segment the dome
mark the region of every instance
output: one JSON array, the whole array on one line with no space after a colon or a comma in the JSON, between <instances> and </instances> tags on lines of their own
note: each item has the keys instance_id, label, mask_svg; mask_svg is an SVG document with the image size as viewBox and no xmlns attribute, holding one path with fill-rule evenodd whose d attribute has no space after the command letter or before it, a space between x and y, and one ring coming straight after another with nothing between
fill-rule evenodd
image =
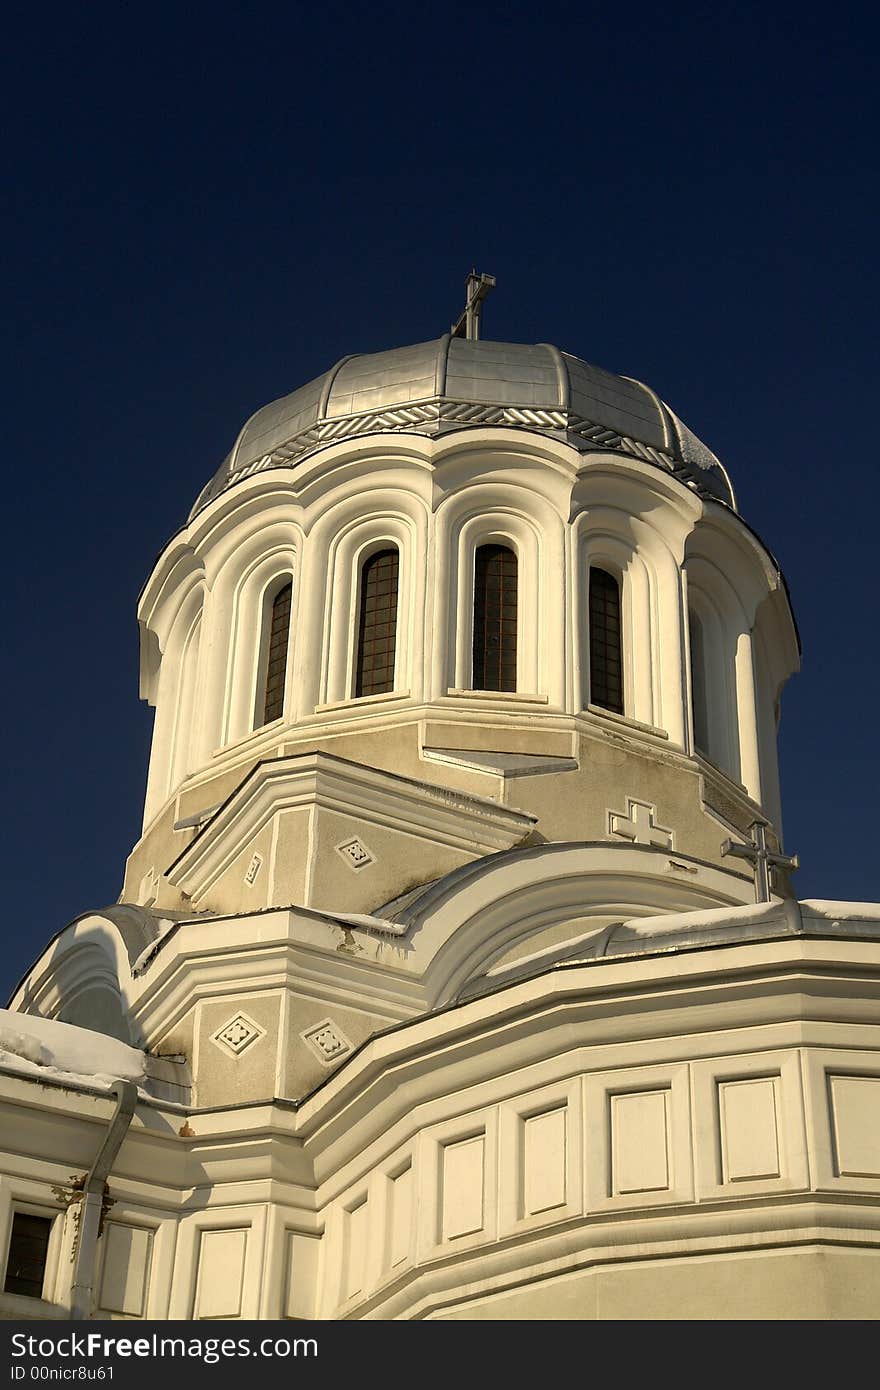
<instances>
[{"instance_id":1,"label":"dome","mask_svg":"<svg viewBox=\"0 0 880 1390\"><path fill-rule=\"evenodd\" d=\"M721 463L646 384L602 370L549 344L525 345L455 337L447 333L436 340L376 353L349 356L306 385L258 410L244 425L230 453L197 500L193 514L239 480L263 469L293 465L305 456L344 439L385 432L435 435L477 426L500 426L558 437L584 453L598 448L640 458L671 472L702 495L735 505L731 484Z\"/></svg>"}]
</instances>

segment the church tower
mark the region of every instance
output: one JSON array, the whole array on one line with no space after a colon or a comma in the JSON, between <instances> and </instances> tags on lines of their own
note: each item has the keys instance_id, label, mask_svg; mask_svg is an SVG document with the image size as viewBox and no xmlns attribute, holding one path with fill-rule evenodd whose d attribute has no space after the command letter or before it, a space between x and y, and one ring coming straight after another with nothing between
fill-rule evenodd
<instances>
[{"instance_id":1,"label":"church tower","mask_svg":"<svg viewBox=\"0 0 880 1390\"><path fill-rule=\"evenodd\" d=\"M601 846L607 864L634 865L664 887L644 887L647 910L744 901L750 888L721 857L721 843L765 819L778 843L781 822L775 735L780 689L798 662L797 637L781 575L770 553L739 515L726 471L650 388L591 366L549 345L525 346L446 336L430 343L341 361L316 381L256 412L157 564L140 600L143 693L157 708L142 838L129 860L123 898L160 910L235 913L288 905L380 915L400 898L504 850L537 867L545 845Z\"/></svg>"},{"instance_id":2,"label":"church tower","mask_svg":"<svg viewBox=\"0 0 880 1390\"><path fill-rule=\"evenodd\" d=\"M488 277L470 277L468 311L453 331L424 344L350 357L252 416L157 561L140 597L141 692L156 710L141 837L129 856L120 904L71 923L30 971L11 1004L22 1024L52 1020L61 1040L88 1029L144 1057L144 1073L108 1183L114 1205L80 1294L81 1316L455 1318L837 1316L838 1289L879 1287L875 1198L880 1189L880 1054L876 1050L880 907L795 902L783 842L776 736L781 690L800 662L797 629L774 556L740 513L727 470L647 384L609 373L554 346L489 342L478 335ZM61 1107L53 1131L62 1181L89 1156L88 1126ZM80 1076L97 1130L114 1101Z\"/></svg>"}]
</instances>

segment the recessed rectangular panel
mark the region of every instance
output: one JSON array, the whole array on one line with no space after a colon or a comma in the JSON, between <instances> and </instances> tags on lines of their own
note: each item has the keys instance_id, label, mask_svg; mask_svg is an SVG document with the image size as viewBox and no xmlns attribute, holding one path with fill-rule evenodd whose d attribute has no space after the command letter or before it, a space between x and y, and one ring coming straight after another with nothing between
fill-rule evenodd
<instances>
[{"instance_id":1,"label":"recessed rectangular panel","mask_svg":"<svg viewBox=\"0 0 880 1390\"><path fill-rule=\"evenodd\" d=\"M345 1265L343 1285L343 1299L351 1298L363 1289L366 1263L368 1205L366 1199L356 1207L346 1213Z\"/></svg>"},{"instance_id":2,"label":"recessed rectangular panel","mask_svg":"<svg viewBox=\"0 0 880 1390\"><path fill-rule=\"evenodd\" d=\"M287 1292L285 1314L288 1319L313 1319L315 1312L315 1299L318 1277L318 1260L320 1248L320 1236L288 1231L287 1236Z\"/></svg>"},{"instance_id":3,"label":"recessed rectangular panel","mask_svg":"<svg viewBox=\"0 0 880 1390\"><path fill-rule=\"evenodd\" d=\"M719 1113L721 1130L723 1177L725 1183L779 1177L781 1172L777 1113L779 1077L765 1077L718 1082Z\"/></svg>"},{"instance_id":4,"label":"recessed rectangular panel","mask_svg":"<svg viewBox=\"0 0 880 1390\"><path fill-rule=\"evenodd\" d=\"M227 1230L201 1231L195 1309L195 1319L234 1318L240 1317L247 1241L247 1231L243 1229Z\"/></svg>"},{"instance_id":5,"label":"recessed rectangular panel","mask_svg":"<svg viewBox=\"0 0 880 1390\"><path fill-rule=\"evenodd\" d=\"M880 1178L880 1076L829 1076L837 1170L838 1175Z\"/></svg>"},{"instance_id":6,"label":"recessed rectangular panel","mask_svg":"<svg viewBox=\"0 0 880 1390\"><path fill-rule=\"evenodd\" d=\"M564 1205L566 1201L566 1106L561 1106L544 1113L525 1118L523 1122L523 1216L529 1216Z\"/></svg>"},{"instance_id":7,"label":"recessed rectangular panel","mask_svg":"<svg viewBox=\"0 0 880 1390\"><path fill-rule=\"evenodd\" d=\"M391 1181L388 1208L388 1223L387 1264L392 1268L406 1260L409 1253L413 1216L413 1167L409 1165Z\"/></svg>"},{"instance_id":8,"label":"recessed rectangular panel","mask_svg":"<svg viewBox=\"0 0 880 1390\"><path fill-rule=\"evenodd\" d=\"M462 1141L445 1145L442 1152L442 1236L445 1241L483 1230L484 1224L484 1203L483 1196L485 1136L481 1134Z\"/></svg>"},{"instance_id":9,"label":"recessed rectangular panel","mask_svg":"<svg viewBox=\"0 0 880 1390\"><path fill-rule=\"evenodd\" d=\"M119 1313L129 1317L143 1317L146 1291L148 1282L153 1238L152 1231L122 1223L108 1222L105 1226L103 1236L103 1264L98 1307L102 1311Z\"/></svg>"},{"instance_id":10,"label":"recessed rectangular panel","mask_svg":"<svg viewBox=\"0 0 880 1390\"><path fill-rule=\"evenodd\" d=\"M670 1094L667 1089L611 1096L611 1111L612 1195L619 1195L664 1190L670 1187L669 1157L668 1110Z\"/></svg>"}]
</instances>

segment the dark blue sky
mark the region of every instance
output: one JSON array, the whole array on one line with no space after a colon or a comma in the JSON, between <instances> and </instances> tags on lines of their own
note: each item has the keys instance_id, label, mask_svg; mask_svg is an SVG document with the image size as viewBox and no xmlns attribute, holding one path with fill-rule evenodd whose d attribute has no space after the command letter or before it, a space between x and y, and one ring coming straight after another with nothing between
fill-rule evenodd
<instances>
[{"instance_id":1,"label":"dark blue sky","mask_svg":"<svg viewBox=\"0 0 880 1390\"><path fill-rule=\"evenodd\" d=\"M5 982L11 986L48 937L79 912L117 898L124 859L139 832L152 713L137 701L135 599L155 557L253 409L309 379L346 352L376 350L439 335L458 313L470 264L497 274L483 336L547 342L650 383L717 452L733 474L743 513L774 550L788 576L804 643L804 667L784 697L781 742L787 848L800 852L799 896L880 899L876 822L878 659L876 638L878 213L875 27L869 7L731 6L449 5L13 6L7 11L2 79L6 536L6 680Z\"/></svg>"}]
</instances>

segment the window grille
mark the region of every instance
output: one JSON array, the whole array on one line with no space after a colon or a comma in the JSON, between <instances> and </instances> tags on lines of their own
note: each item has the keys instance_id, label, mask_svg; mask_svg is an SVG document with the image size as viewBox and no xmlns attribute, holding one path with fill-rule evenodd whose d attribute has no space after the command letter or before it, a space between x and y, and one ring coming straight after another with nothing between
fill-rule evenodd
<instances>
[{"instance_id":1,"label":"window grille","mask_svg":"<svg viewBox=\"0 0 880 1390\"><path fill-rule=\"evenodd\" d=\"M355 696L360 697L390 692L394 689L399 566L399 557L397 548L389 548L373 554L364 563L361 573L357 650L355 670Z\"/></svg>"},{"instance_id":2,"label":"window grille","mask_svg":"<svg viewBox=\"0 0 880 1390\"><path fill-rule=\"evenodd\" d=\"M292 582L287 582L277 593L272 603L267 654L263 724L279 719L283 715L292 597Z\"/></svg>"},{"instance_id":3,"label":"window grille","mask_svg":"<svg viewBox=\"0 0 880 1390\"><path fill-rule=\"evenodd\" d=\"M4 1285L4 1292L35 1298L42 1298L49 1241L53 1219L14 1211Z\"/></svg>"},{"instance_id":4,"label":"window grille","mask_svg":"<svg viewBox=\"0 0 880 1390\"><path fill-rule=\"evenodd\" d=\"M516 553L508 547L497 544L489 544L478 547L475 557L474 615L473 634L473 689L514 692L516 688L517 666L518 564Z\"/></svg>"},{"instance_id":5,"label":"window grille","mask_svg":"<svg viewBox=\"0 0 880 1390\"><path fill-rule=\"evenodd\" d=\"M589 574L589 641L590 663L590 704L621 714L624 712L623 697L620 588L617 579L599 568L591 568Z\"/></svg>"}]
</instances>

